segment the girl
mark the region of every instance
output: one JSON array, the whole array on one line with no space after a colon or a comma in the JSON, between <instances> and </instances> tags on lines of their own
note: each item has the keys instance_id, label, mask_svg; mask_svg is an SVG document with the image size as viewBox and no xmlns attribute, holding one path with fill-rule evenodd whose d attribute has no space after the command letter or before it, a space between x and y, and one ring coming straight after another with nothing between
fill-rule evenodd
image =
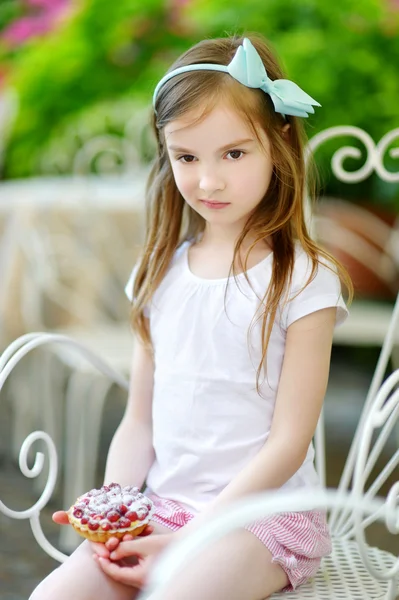
<instances>
[{"instance_id":1,"label":"girl","mask_svg":"<svg viewBox=\"0 0 399 600\"><path fill-rule=\"evenodd\" d=\"M156 505L152 536L119 543L115 538L105 545L85 543L37 588L32 599L136 599L153 561L170 542L188 535L225 507L247 495L268 489L315 489L319 485L313 463L312 440L326 391L334 326L343 321L347 313L340 291L339 271L351 292L351 284L342 268L310 239L304 220L305 169L303 151L304 138L301 120L319 104L292 82L285 79L271 51L259 36L205 40L183 54L155 89L153 124L159 150L148 185L148 229L143 255L126 288L132 303L132 323L137 336L128 404L109 451L105 481L143 486ZM324 513L316 510L270 516L224 538L181 572L161 600L260 600L281 589L292 590L315 574L322 557L330 552L330 540ZM65 513L56 513L54 520L65 523Z\"/></svg>"}]
</instances>

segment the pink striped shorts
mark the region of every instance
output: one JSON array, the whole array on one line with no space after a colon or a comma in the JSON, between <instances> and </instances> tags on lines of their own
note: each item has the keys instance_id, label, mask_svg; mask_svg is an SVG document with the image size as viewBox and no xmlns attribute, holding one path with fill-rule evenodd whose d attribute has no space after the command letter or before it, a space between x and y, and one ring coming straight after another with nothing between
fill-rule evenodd
<instances>
[{"instance_id":1,"label":"pink striped shorts","mask_svg":"<svg viewBox=\"0 0 399 600\"><path fill-rule=\"evenodd\" d=\"M282 591L292 591L315 575L320 565L321 559L331 552L331 542L325 512L318 510L311 511L282 513L256 521L244 528L252 533L265 545L272 555L272 562L278 563L286 573L290 584ZM148 491L146 493L154 503L156 509L151 520L175 531L186 525L195 516L175 501L162 498Z\"/></svg>"}]
</instances>

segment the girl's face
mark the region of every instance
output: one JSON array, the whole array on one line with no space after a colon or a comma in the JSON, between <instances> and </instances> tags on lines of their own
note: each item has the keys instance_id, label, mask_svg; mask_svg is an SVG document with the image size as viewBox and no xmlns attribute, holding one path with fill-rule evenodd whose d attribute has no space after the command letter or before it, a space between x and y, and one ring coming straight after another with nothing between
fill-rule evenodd
<instances>
[{"instance_id":1,"label":"girl's face","mask_svg":"<svg viewBox=\"0 0 399 600\"><path fill-rule=\"evenodd\" d=\"M271 180L273 166L270 154L270 143L264 130L258 132L262 141L261 145L242 116L231 108L219 103L206 117L196 122L199 112L191 112L180 119L172 121L165 126L165 137L168 153L176 184L185 201L204 218L209 226L223 226L241 231L250 215L263 198Z\"/></svg>"}]
</instances>

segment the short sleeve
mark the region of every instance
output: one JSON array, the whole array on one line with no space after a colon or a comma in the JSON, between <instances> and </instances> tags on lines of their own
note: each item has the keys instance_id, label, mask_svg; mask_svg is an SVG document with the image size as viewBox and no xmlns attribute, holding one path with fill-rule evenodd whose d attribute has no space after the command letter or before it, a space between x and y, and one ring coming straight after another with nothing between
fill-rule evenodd
<instances>
[{"instance_id":1,"label":"short sleeve","mask_svg":"<svg viewBox=\"0 0 399 600\"><path fill-rule=\"evenodd\" d=\"M306 255L302 255L294 269L293 278L288 300L284 305L282 312L282 323L285 329L297 320L312 313L325 308L336 307L336 326L342 324L348 315L348 310L342 296L340 280L334 266L329 267L322 263L318 264L317 271L312 281L304 287L309 277L311 270L310 262Z\"/></svg>"},{"instance_id":2,"label":"short sleeve","mask_svg":"<svg viewBox=\"0 0 399 600\"><path fill-rule=\"evenodd\" d=\"M127 297L131 303L134 301L133 292L134 288L134 284L138 269L138 265L136 265L133 269L125 287L125 293ZM147 304L144 308L144 316L148 318L150 317L150 308Z\"/></svg>"}]
</instances>

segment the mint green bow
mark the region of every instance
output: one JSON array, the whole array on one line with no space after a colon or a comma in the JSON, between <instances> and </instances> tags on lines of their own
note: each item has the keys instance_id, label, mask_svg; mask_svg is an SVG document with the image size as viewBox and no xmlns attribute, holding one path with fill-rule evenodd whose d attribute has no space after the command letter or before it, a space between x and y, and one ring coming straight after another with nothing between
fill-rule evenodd
<instances>
[{"instance_id":1,"label":"mint green bow","mask_svg":"<svg viewBox=\"0 0 399 600\"><path fill-rule=\"evenodd\" d=\"M304 117L308 117L308 113L314 113L313 105L322 106L305 92L295 83L287 79L271 80L268 76L260 56L248 38L245 38L228 66L210 63L194 64L178 68L164 76L157 85L154 91L153 98L154 106L160 88L170 79L175 76L186 72L204 70L226 72L242 84L248 87L260 89L269 95L273 103L276 112L280 113L284 116L289 115Z\"/></svg>"},{"instance_id":2,"label":"mint green bow","mask_svg":"<svg viewBox=\"0 0 399 600\"><path fill-rule=\"evenodd\" d=\"M303 117L308 117L308 113L315 113L312 105L321 106L319 103L301 89L298 85L291 81L286 79L280 79L272 81L268 76L261 58L249 39L245 38L242 45L238 48L236 53L232 60L227 67L228 73L234 78L247 87L258 88L269 94L275 107L275 111L279 113Z\"/></svg>"}]
</instances>

